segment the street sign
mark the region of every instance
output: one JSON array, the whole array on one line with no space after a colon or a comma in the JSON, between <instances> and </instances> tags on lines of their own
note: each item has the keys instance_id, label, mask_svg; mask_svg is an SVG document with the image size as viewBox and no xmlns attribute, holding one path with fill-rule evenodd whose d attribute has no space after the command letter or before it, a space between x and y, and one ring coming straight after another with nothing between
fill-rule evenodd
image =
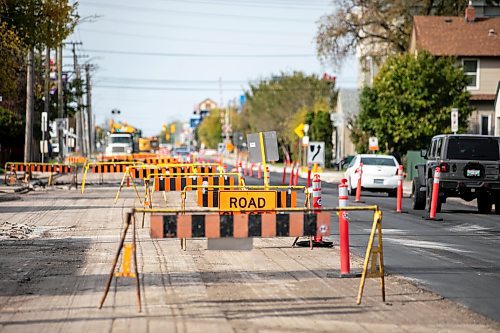
<instances>
[{"instance_id":1,"label":"street sign","mask_svg":"<svg viewBox=\"0 0 500 333\"><path fill-rule=\"evenodd\" d=\"M294 130L294 133L300 138L302 138L304 135L304 125L302 122L301 124L297 126Z\"/></svg>"},{"instance_id":2,"label":"street sign","mask_svg":"<svg viewBox=\"0 0 500 333\"><path fill-rule=\"evenodd\" d=\"M451 111L451 130L455 135L457 131L458 133L458 108L452 108Z\"/></svg>"},{"instance_id":3,"label":"street sign","mask_svg":"<svg viewBox=\"0 0 500 333\"><path fill-rule=\"evenodd\" d=\"M376 137L369 137L369 150L371 151L375 151L379 150L378 143L378 138Z\"/></svg>"},{"instance_id":4,"label":"street sign","mask_svg":"<svg viewBox=\"0 0 500 333\"><path fill-rule=\"evenodd\" d=\"M307 160L308 164L318 164L324 167L325 161L325 144L324 142L320 142L310 141L308 145L307 154Z\"/></svg>"},{"instance_id":5,"label":"street sign","mask_svg":"<svg viewBox=\"0 0 500 333\"><path fill-rule=\"evenodd\" d=\"M219 191L219 211L241 211L243 210L248 211L271 210L276 209L277 197L277 191L259 191L245 190L241 191L231 190L229 191Z\"/></svg>"},{"instance_id":6,"label":"street sign","mask_svg":"<svg viewBox=\"0 0 500 333\"><path fill-rule=\"evenodd\" d=\"M275 131L268 132L262 132L263 137L264 141L264 154L266 162L275 161L279 160L279 157L277 141L277 136ZM262 163L262 154L261 150L260 137L259 133L253 133L247 135L248 148L249 154L249 161L252 163Z\"/></svg>"},{"instance_id":7,"label":"street sign","mask_svg":"<svg viewBox=\"0 0 500 333\"><path fill-rule=\"evenodd\" d=\"M48 140L41 140L40 143L40 151L43 155L44 154L49 152L48 147Z\"/></svg>"},{"instance_id":8,"label":"street sign","mask_svg":"<svg viewBox=\"0 0 500 333\"><path fill-rule=\"evenodd\" d=\"M47 121L48 117L47 112L42 112L41 117L41 130L42 132L46 132L47 130Z\"/></svg>"},{"instance_id":9,"label":"street sign","mask_svg":"<svg viewBox=\"0 0 500 333\"><path fill-rule=\"evenodd\" d=\"M302 137L302 145L307 146L309 143L309 136L306 135Z\"/></svg>"}]
</instances>

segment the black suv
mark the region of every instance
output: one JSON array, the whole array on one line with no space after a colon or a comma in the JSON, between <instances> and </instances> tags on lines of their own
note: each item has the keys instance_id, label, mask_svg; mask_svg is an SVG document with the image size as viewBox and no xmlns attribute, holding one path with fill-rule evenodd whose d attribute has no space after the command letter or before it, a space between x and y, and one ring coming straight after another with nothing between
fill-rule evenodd
<instances>
[{"instance_id":1,"label":"black suv","mask_svg":"<svg viewBox=\"0 0 500 333\"><path fill-rule=\"evenodd\" d=\"M478 212L487 214L491 213L493 202L495 206L495 213L500 215L500 137L480 135L460 135L440 135L433 137L429 148L420 153L427 160L426 164L415 165L418 176L413 179L412 193L413 201L413 208L417 210L423 210L426 206L430 207L430 201L435 167L440 167L441 172L437 210L440 211L442 203L445 203L448 197L458 197L469 202L477 198Z\"/></svg>"}]
</instances>

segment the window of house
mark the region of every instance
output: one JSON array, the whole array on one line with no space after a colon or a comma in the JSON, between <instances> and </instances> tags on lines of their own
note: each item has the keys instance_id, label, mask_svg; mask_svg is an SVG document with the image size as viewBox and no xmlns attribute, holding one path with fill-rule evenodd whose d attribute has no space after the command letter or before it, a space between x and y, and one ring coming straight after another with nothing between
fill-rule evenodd
<instances>
[{"instance_id":1,"label":"window of house","mask_svg":"<svg viewBox=\"0 0 500 333\"><path fill-rule=\"evenodd\" d=\"M469 81L467 88L470 89L479 89L479 60L477 59L464 59L463 62L463 66L464 74L465 74Z\"/></svg>"}]
</instances>

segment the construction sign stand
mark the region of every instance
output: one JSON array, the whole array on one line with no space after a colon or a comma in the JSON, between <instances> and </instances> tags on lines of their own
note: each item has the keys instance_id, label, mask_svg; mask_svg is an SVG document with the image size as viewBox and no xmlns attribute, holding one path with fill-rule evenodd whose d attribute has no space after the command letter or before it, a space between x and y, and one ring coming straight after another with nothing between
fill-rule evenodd
<instances>
[{"instance_id":1,"label":"construction sign stand","mask_svg":"<svg viewBox=\"0 0 500 333\"><path fill-rule=\"evenodd\" d=\"M134 180L130 173L130 170L128 166L127 169L124 175L120 184L120 186L116 195L114 203L116 205L125 181L129 182L131 181L133 187L140 204L142 204L142 201L140 195L138 191Z\"/></svg>"},{"instance_id":2,"label":"construction sign stand","mask_svg":"<svg viewBox=\"0 0 500 333\"><path fill-rule=\"evenodd\" d=\"M135 214L132 221L132 213L127 213L124 230L121 237L118 250L114 258L104 293L101 300L98 308L101 309L105 301L111 285L113 277L126 277L135 278L136 282L136 304L138 312L142 311L141 303L140 286L137 262L136 245L136 237ZM132 243L125 244L127 233L131 224L132 224ZM122 262L121 272L115 272L122 249L123 249ZM133 261L134 271L131 270L131 259Z\"/></svg>"},{"instance_id":3,"label":"construction sign stand","mask_svg":"<svg viewBox=\"0 0 500 333\"><path fill-rule=\"evenodd\" d=\"M385 302L385 291L384 268L383 256L382 233L382 212L377 209L374 213L374 218L365 256L357 300L358 306L361 302L366 278L380 278L380 285L382 296L382 301ZM376 245L374 245L375 241L375 234L377 234L377 238Z\"/></svg>"}]
</instances>

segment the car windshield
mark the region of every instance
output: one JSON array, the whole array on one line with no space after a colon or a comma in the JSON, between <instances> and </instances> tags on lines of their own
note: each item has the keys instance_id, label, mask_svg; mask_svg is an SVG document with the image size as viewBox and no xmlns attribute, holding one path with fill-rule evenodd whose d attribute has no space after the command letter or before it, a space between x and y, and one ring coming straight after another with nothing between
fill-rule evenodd
<instances>
[{"instance_id":1,"label":"car windshield","mask_svg":"<svg viewBox=\"0 0 500 333\"><path fill-rule=\"evenodd\" d=\"M121 136L119 137L110 137L110 143L117 144L127 144L131 143L131 138L126 136L121 137Z\"/></svg>"},{"instance_id":2,"label":"car windshield","mask_svg":"<svg viewBox=\"0 0 500 333\"><path fill-rule=\"evenodd\" d=\"M368 165L387 166L396 166L394 159L390 158L376 157L362 157L360 162L364 164L362 165Z\"/></svg>"},{"instance_id":3,"label":"car windshield","mask_svg":"<svg viewBox=\"0 0 500 333\"><path fill-rule=\"evenodd\" d=\"M450 137L448 145L448 152L447 156L449 159L466 160L499 160L499 147L497 139L489 138L474 138Z\"/></svg>"}]
</instances>

